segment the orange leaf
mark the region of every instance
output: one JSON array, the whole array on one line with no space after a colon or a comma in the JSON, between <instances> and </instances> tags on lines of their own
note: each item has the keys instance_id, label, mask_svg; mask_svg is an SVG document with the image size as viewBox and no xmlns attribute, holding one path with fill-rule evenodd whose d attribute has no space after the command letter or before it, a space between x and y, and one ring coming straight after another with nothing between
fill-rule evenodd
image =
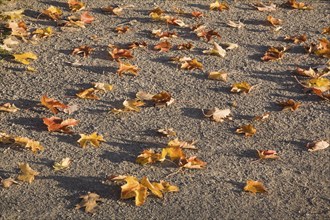
<instances>
[{"instance_id":1,"label":"orange leaf","mask_svg":"<svg viewBox=\"0 0 330 220\"><path fill-rule=\"evenodd\" d=\"M82 12L80 19L83 23L88 24L92 23L95 19L94 17L90 15L88 11L87 11L83 13Z\"/></svg>"},{"instance_id":2,"label":"orange leaf","mask_svg":"<svg viewBox=\"0 0 330 220\"><path fill-rule=\"evenodd\" d=\"M284 108L281 110L289 110L294 111L298 109L301 105L301 102L295 102L294 100L290 99L289 100L280 102L278 104L282 106Z\"/></svg>"},{"instance_id":3,"label":"orange leaf","mask_svg":"<svg viewBox=\"0 0 330 220\"><path fill-rule=\"evenodd\" d=\"M50 98L47 97L47 95L43 95L41 98L41 104L47 108L52 112L55 114L56 114L60 111L57 109L61 109L63 110L69 107L69 106L66 105L54 99Z\"/></svg>"},{"instance_id":4,"label":"orange leaf","mask_svg":"<svg viewBox=\"0 0 330 220\"><path fill-rule=\"evenodd\" d=\"M171 45L168 41L165 41L161 42L154 46L155 51L156 50L159 50L161 52L168 52L170 50L171 46Z\"/></svg>"},{"instance_id":5,"label":"orange leaf","mask_svg":"<svg viewBox=\"0 0 330 220\"><path fill-rule=\"evenodd\" d=\"M251 124L246 124L248 125L244 125L240 127L236 130L236 133L242 134L241 133L245 134L245 137L249 137L254 135L256 132L257 131L255 127Z\"/></svg>"},{"instance_id":6,"label":"orange leaf","mask_svg":"<svg viewBox=\"0 0 330 220\"><path fill-rule=\"evenodd\" d=\"M111 54L112 59L116 60L117 61L121 58L125 58L130 59L128 58L133 58L133 57L130 50L124 49L122 49L114 48L112 52L109 52L110 56Z\"/></svg>"},{"instance_id":7,"label":"orange leaf","mask_svg":"<svg viewBox=\"0 0 330 220\"><path fill-rule=\"evenodd\" d=\"M195 156L193 156L187 159L185 158L180 160L180 166L184 168L195 169L201 169L205 168L205 167L207 163L202 161L202 160L199 159Z\"/></svg>"},{"instance_id":8,"label":"orange leaf","mask_svg":"<svg viewBox=\"0 0 330 220\"><path fill-rule=\"evenodd\" d=\"M72 53L71 53L72 55L83 54L84 59L85 58L89 56L90 54L94 49L86 45L84 45L73 49Z\"/></svg>"},{"instance_id":9,"label":"orange leaf","mask_svg":"<svg viewBox=\"0 0 330 220\"><path fill-rule=\"evenodd\" d=\"M273 26L280 25L284 22L280 19L275 18L270 15L268 16L267 17L267 21Z\"/></svg>"},{"instance_id":10,"label":"orange leaf","mask_svg":"<svg viewBox=\"0 0 330 220\"><path fill-rule=\"evenodd\" d=\"M274 150L257 150L258 155L260 159L279 159L279 156L278 156L276 151Z\"/></svg>"},{"instance_id":11,"label":"orange leaf","mask_svg":"<svg viewBox=\"0 0 330 220\"><path fill-rule=\"evenodd\" d=\"M138 70L139 70L137 66L134 66L129 63L120 62L119 60L119 66L120 64L118 71L117 69L117 74L120 76L122 76L123 73L130 73L136 76L138 75Z\"/></svg>"},{"instance_id":12,"label":"orange leaf","mask_svg":"<svg viewBox=\"0 0 330 220\"><path fill-rule=\"evenodd\" d=\"M76 94L77 97L84 99L94 99L98 100L100 99L95 93L99 91L100 90L98 90L94 88L90 88L85 90L84 90Z\"/></svg>"},{"instance_id":13,"label":"orange leaf","mask_svg":"<svg viewBox=\"0 0 330 220\"><path fill-rule=\"evenodd\" d=\"M66 133L72 133L71 129L69 128L78 124L78 121L74 119L67 119L63 121L61 118L55 117L54 116L50 118L43 118L43 121L46 126L47 124L48 130L48 131L52 132L54 131Z\"/></svg>"},{"instance_id":14,"label":"orange leaf","mask_svg":"<svg viewBox=\"0 0 330 220\"><path fill-rule=\"evenodd\" d=\"M263 193L267 192L264 186L261 182L250 180L249 179L246 183L246 186L244 187L244 191L246 191L250 192L254 194L259 193Z\"/></svg>"}]
</instances>

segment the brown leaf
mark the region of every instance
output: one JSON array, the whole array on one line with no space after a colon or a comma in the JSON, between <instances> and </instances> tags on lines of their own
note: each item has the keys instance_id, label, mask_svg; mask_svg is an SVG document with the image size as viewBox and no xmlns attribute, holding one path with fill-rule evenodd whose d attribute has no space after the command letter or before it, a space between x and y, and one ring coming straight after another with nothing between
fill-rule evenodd
<instances>
[{"instance_id":1,"label":"brown leaf","mask_svg":"<svg viewBox=\"0 0 330 220\"><path fill-rule=\"evenodd\" d=\"M86 45L84 45L73 49L72 53L70 54L74 55L83 54L84 59L85 58L89 56L90 54L94 49Z\"/></svg>"},{"instance_id":2,"label":"brown leaf","mask_svg":"<svg viewBox=\"0 0 330 220\"><path fill-rule=\"evenodd\" d=\"M274 26L280 25L284 22L280 19L275 18L270 15L268 16L267 17L267 21L273 26Z\"/></svg>"},{"instance_id":3,"label":"brown leaf","mask_svg":"<svg viewBox=\"0 0 330 220\"><path fill-rule=\"evenodd\" d=\"M205 111L205 112L203 111L204 116L207 117L216 122L222 122L226 119L231 120L232 118L230 116L231 112L230 109L225 109L221 110L216 107L213 108Z\"/></svg>"},{"instance_id":4,"label":"brown leaf","mask_svg":"<svg viewBox=\"0 0 330 220\"><path fill-rule=\"evenodd\" d=\"M115 49L111 50L113 51L108 53L111 55L112 59L116 60L117 62L120 58L124 58L128 59L133 58L133 55L132 55L130 50L124 49L113 48Z\"/></svg>"},{"instance_id":5,"label":"brown leaf","mask_svg":"<svg viewBox=\"0 0 330 220\"><path fill-rule=\"evenodd\" d=\"M121 7L116 7L109 6L101 8L102 11L105 12L111 13L115 15L119 16L123 14L123 8Z\"/></svg>"},{"instance_id":6,"label":"brown leaf","mask_svg":"<svg viewBox=\"0 0 330 220\"><path fill-rule=\"evenodd\" d=\"M170 50L171 46L171 45L168 41L165 41L161 42L154 46L155 51L156 50L159 50L161 52L168 52Z\"/></svg>"},{"instance_id":7,"label":"brown leaf","mask_svg":"<svg viewBox=\"0 0 330 220\"><path fill-rule=\"evenodd\" d=\"M59 20L60 16L63 14L61 10L58 8L54 6L50 6L50 7L42 12L43 14L56 21Z\"/></svg>"},{"instance_id":8,"label":"brown leaf","mask_svg":"<svg viewBox=\"0 0 330 220\"><path fill-rule=\"evenodd\" d=\"M202 70L203 68L203 64L201 63L196 59L191 59L193 60L187 60L182 63L181 68L182 69L193 70L198 69Z\"/></svg>"},{"instance_id":9,"label":"brown leaf","mask_svg":"<svg viewBox=\"0 0 330 220\"><path fill-rule=\"evenodd\" d=\"M134 75L135 76L139 75L137 74L138 70L139 70L137 66L134 66L129 63L127 63L119 61L119 70L118 68L117 73L120 77L121 75L122 77L123 73L130 73Z\"/></svg>"},{"instance_id":10,"label":"brown leaf","mask_svg":"<svg viewBox=\"0 0 330 220\"><path fill-rule=\"evenodd\" d=\"M244 137L249 137L253 136L256 132L257 131L255 127L251 124L246 124L248 125L244 125L240 127L236 130L237 131L235 132L240 134L242 133L246 136Z\"/></svg>"},{"instance_id":11,"label":"brown leaf","mask_svg":"<svg viewBox=\"0 0 330 220\"><path fill-rule=\"evenodd\" d=\"M322 29L322 34L326 34L330 35L330 26L328 27L326 27Z\"/></svg>"},{"instance_id":12,"label":"brown leaf","mask_svg":"<svg viewBox=\"0 0 330 220\"><path fill-rule=\"evenodd\" d=\"M210 31L201 30L203 31L197 32L197 36L201 38L204 38L208 43L212 38L213 36L218 37L216 38L221 39L221 37L219 33L213 30L208 30Z\"/></svg>"},{"instance_id":13,"label":"brown leaf","mask_svg":"<svg viewBox=\"0 0 330 220\"><path fill-rule=\"evenodd\" d=\"M258 155L260 159L279 159L279 156L278 156L276 151L274 150L257 150Z\"/></svg>"},{"instance_id":14,"label":"brown leaf","mask_svg":"<svg viewBox=\"0 0 330 220\"><path fill-rule=\"evenodd\" d=\"M168 137L172 136L176 136L177 134L174 130L173 128L168 128L164 129L159 129L156 131L164 136Z\"/></svg>"},{"instance_id":15,"label":"brown leaf","mask_svg":"<svg viewBox=\"0 0 330 220\"><path fill-rule=\"evenodd\" d=\"M121 109L117 109L115 108L111 110L114 113L118 113L129 112L133 111L136 112L140 112L140 107L145 105L145 103L143 101L135 99L131 100L126 100L123 102L123 106L125 106Z\"/></svg>"},{"instance_id":16,"label":"brown leaf","mask_svg":"<svg viewBox=\"0 0 330 220\"><path fill-rule=\"evenodd\" d=\"M17 179L24 182L32 183L34 181L35 177L35 176L39 175L39 172L36 171L31 168L28 163L20 163L19 166L21 172Z\"/></svg>"},{"instance_id":17,"label":"brown leaf","mask_svg":"<svg viewBox=\"0 0 330 220\"><path fill-rule=\"evenodd\" d=\"M218 72L211 72L208 74L208 78L211 79L220 81L227 82L228 74L225 72L220 71Z\"/></svg>"},{"instance_id":18,"label":"brown leaf","mask_svg":"<svg viewBox=\"0 0 330 220\"><path fill-rule=\"evenodd\" d=\"M290 7L291 5L291 8L295 9L306 10L310 10L314 9L310 6L306 4L301 2L297 2L297 0L288 0L288 2L287 2Z\"/></svg>"},{"instance_id":19,"label":"brown leaf","mask_svg":"<svg viewBox=\"0 0 330 220\"><path fill-rule=\"evenodd\" d=\"M232 85L231 92L236 93L244 92L242 93L248 93L252 90L254 86L251 86L249 83L245 82L241 82L239 83L235 83Z\"/></svg>"},{"instance_id":20,"label":"brown leaf","mask_svg":"<svg viewBox=\"0 0 330 220\"><path fill-rule=\"evenodd\" d=\"M52 113L57 114L59 111L59 109L63 110L69 107L69 106L66 105L54 99L50 98L47 97L47 95L43 95L41 98L41 104L50 110Z\"/></svg>"},{"instance_id":21,"label":"brown leaf","mask_svg":"<svg viewBox=\"0 0 330 220\"><path fill-rule=\"evenodd\" d=\"M330 94L329 90L328 92L322 92L321 90L314 88L312 90L314 94L315 94L321 98L325 100L326 100L330 101Z\"/></svg>"},{"instance_id":22,"label":"brown leaf","mask_svg":"<svg viewBox=\"0 0 330 220\"><path fill-rule=\"evenodd\" d=\"M194 11L190 14L195 18L199 18L204 17L204 14L202 12L198 11Z\"/></svg>"},{"instance_id":23,"label":"brown leaf","mask_svg":"<svg viewBox=\"0 0 330 220\"><path fill-rule=\"evenodd\" d=\"M287 47L270 47L266 52L264 56L261 59L264 61L275 61L283 58L285 51L289 50L288 49Z\"/></svg>"},{"instance_id":24,"label":"brown leaf","mask_svg":"<svg viewBox=\"0 0 330 220\"><path fill-rule=\"evenodd\" d=\"M254 5L259 11L265 12L269 12L276 11L276 5L272 3L271 3L268 5L265 4L261 2Z\"/></svg>"},{"instance_id":25,"label":"brown leaf","mask_svg":"<svg viewBox=\"0 0 330 220\"><path fill-rule=\"evenodd\" d=\"M246 182L246 186L244 187L244 191L246 191L250 192L254 194L259 193L263 193L267 192L267 191L262 183L257 181L249 180Z\"/></svg>"},{"instance_id":26,"label":"brown leaf","mask_svg":"<svg viewBox=\"0 0 330 220\"><path fill-rule=\"evenodd\" d=\"M285 36L284 40L288 40L293 42L295 44L299 44L306 41L307 39L307 35L305 34L301 35L295 36Z\"/></svg>"},{"instance_id":27,"label":"brown leaf","mask_svg":"<svg viewBox=\"0 0 330 220\"><path fill-rule=\"evenodd\" d=\"M133 42L127 47L130 49L142 48L147 47L147 43L144 41L140 41L142 42Z\"/></svg>"},{"instance_id":28,"label":"brown leaf","mask_svg":"<svg viewBox=\"0 0 330 220\"><path fill-rule=\"evenodd\" d=\"M6 103L2 105L0 105L0 111L6 112L10 112L13 113L18 111L20 109L18 108L13 104L7 103Z\"/></svg>"},{"instance_id":29,"label":"brown leaf","mask_svg":"<svg viewBox=\"0 0 330 220\"><path fill-rule=\"evenodd\" d=\"M120 34L122 34L127 32L131 29L127 26L119 26L115 28L115 31Z\"/></svg>"},{"instance_id":30,"label":"brown leaf","mask_svg":"<svg viewBox=\"0 0 330 220\"><path fill-rule=\"evenodd\" d=\"M16 136L18 137L13 137L15 141L15 144L17 144L24 147L25 148L30 149L33 153L37 153L39 151L43 151L44 149L44 148L40 143L40 142L24 137Z\"/></svg>"},{"instance_id":31,"label":"brown leaf","mask_svg":"<svg viewBox=\"0 0 330 220\"><path fill-rule=\"evenodd\" d=\"M100 90L98 90L94 88L91 88L83 90L76 94L76 96L82 99L93 99L98 100L100 99L95 93L99 91Z\"/></svg>"},{"instance_id":32,"label":"brown leaf","mask_svg":"<svg viewBox=\"0 0 330 220\"><path fill-rule=\"evenodd\" d=\"M93 213L95 208L96 207L98 206L97 202L99 202L103 201L98 194L89 192L87 193L89 194L85 195L79 197L83 200L80 203L76 205L76 209L85 208L85 212L88 213Z\"/></svg>"},{"instance_id":33,"label":"brown leaf","mask_svg":"<svg viewBox=\"0 0 330 220\"><path fill-rule=\"evenodd\" d=\"M81 2L74 0L68 0L68 4L71 11L74 12L79 11L85 9L85 4Z\"/></svg>"},{"instance_id":34,"label":"brown leaf","mask_svg":"<svg viewBox=\"0 0 330 220\"><path fill-rule=\"evenodd\" d=\"M329 143L323 140L319 141L317 141L310 143L308 143L306 147L308 148L308 151L312 152L316 151L323 150L329 147Z\"/></svg>"},{"instance_id":35,"label":"brown leaf","mask_svg":"<svg viewBox=\"0 0 330 220\"><path fill-rule=\"evenodd\" d=\"M261 115L256 116L252 119L254 120L258 120L263 121L269 118L270 114L270 112L267 112Z\"/></svg>"},{"instance_id":36,"label":"brown leaf","mask_svg":"<svg viewBox=\"0 0 330 220\"><path fill-rule=\"evenodd\" d=\"M163 91L159 93L154 95L152 98L152 101L156 103L156 105L168 105L172 103L173 102L171 94L165 91Z\"/></svg>"},{"instance_id":37,"label":"brown leaf","mask_svg":"<svg viewBox=\"0 0 330 220\"><path fill-rule=\"evenodd\" d=\"M295 102L294 100L290 99L286 100L288 101L283 101L277 103L284 108L281 110L289 110L294 111L296 110L301 106L301 102Z\"/></svg>"},{"instance_id":38,"label":"brown leaf","mask_svg":"<svg viewBox=\"0 0 330 220\"><path fill-rule=\"evenodd\" d=\"M54 116L50 117L52 118L43 118L43 121L46 126L47 124L48 130L48 131L52 132L54 131L66 133L72 133L71 129L69 128L78 124L78 121L74 119L67 119L63 121L62 119Z\"/></svg>"},{"instance_id":39,"label":"brown leaf","mask_svg":"<svg viewBox=\"0 0 330 220\"><path fill-rule=\"evenodd\" d=\"M178 36L178 35L175 31L171 32L167 31L166 32L162 32L161 29L154 29L156 30L152 30L152 34L157 37L161 39L177 38Z\"/></svg>"},{"instance_id":40,"label":"brown leaf","mask_svg":"<svg viewBox=\"0 0 330 220\"><path fill-rule=\"evenodd\" d=\"M183 43L176 46L177 49L180 50L190 50L194 47L192 43L190 42L186 43Z\"/></svg>"}]
</instances>

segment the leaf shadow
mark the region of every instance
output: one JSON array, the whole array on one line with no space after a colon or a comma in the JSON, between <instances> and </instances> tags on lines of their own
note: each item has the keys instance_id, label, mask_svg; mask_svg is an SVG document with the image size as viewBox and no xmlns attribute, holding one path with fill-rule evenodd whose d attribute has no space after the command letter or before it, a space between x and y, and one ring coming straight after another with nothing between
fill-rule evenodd
<instances>
[{"instance_id":1,"label":"leaf shadow","mask_svg":"<svg viewBox=\"0 0 330 220\"><path fill-rule=\"evenodd\" d=\"M299 140L283 141L285 144L294 146L296 149L302 152L307 152L307 148L306 146L308 142L309 144L310 140L304 139L299 139Z\"/></svg>"},{"instance_id":2,"label":"leaf shadow","mask_svg":"<svg viewBox=\"0 0 330 220\"><path fill-rule=\"evenodd\" d=\"M196 108L192 108L186 107L181 109L183 113L184 116L189 117L195 119L202 120L206 119L205 118L201 109Z\"/></svg>"},{"instance_id":3,"label":"leaf shadow","mask_svg":"<svg viewBox=\"0 0 330 220\"><path fill-rule=\"evenodd\" d=\"M45 125L44 124L42 119L40 118L36 118L18 117L20 118L16 118L9 120L9 122L20 125L24 128L31 130L38 131L38 132L47 131L47 126Z\"/></svg>"},{"instance_id":4,"label":"leaf shadow","mask_svg":"<svg viewBox=\"0 0 330 220\"><path fill-rule=\"evenodd\" d=\"M234 186L236 188L232 191L239 193L241 193L245 185L245 183L235 181L231 180L227 181L226 182Z\"/></svg>"},{"instance_id":5,"label":"leaf shadow","mask_svg":"<svg viewBox=\"0 0 330 220\"><path fill-rule=\"evenodd\" d=\"M242 157L249 158L257 160L258 158L256 151L257 150L247 149L249 150L245 150L241 151L238 153L237 154L238 157Z\"/></svg>"},{"instance_id":6,"label":"leaf shadow","mask_svg":"<svg viewBox=\"0 0 330 220\"><path fill-rule=\"evenodd\" d=\"M51 137L52 136L56 137L59 142L63 142L68 144L70 145L77 146L75 147L79 146L79 143L78 145L77 140L81 137L77 134L72 133L74 134L57 133L51 133Z\"/></svg>"},{"instance_id":7,"label":"leaf shadow","mask_svg":"<svg viewBox=\"0 0 330 220\"><path fill-rule=\"evenodd\" d=\"M115 73L117 70L117 69L111 66L93 66L81 65L83 66L78 66L75 68L81 69L87 72L93 72L99 74L103 74L111 72L111 73Z\"/></svg>"},{"instance_id":8,"label":"leaf shadow","mask_svg":"<svg viewBox=\"0 0 330 220\"><path fill-rule=\"evenodd\" d=\"M33 107L37 106L41 103L33 100L19 98L19 99L16 100L2 99L2 102L0 104L5 103L9 103L13 104L17 107L21 109L24 109L29 110L33 109Z\"/></svg>"},{"instance_id":9,"label":"leaf shadow","mask_svg":"<svg viewBox=\"0 0 330 220\"><path fill-rule=\"evenodd\" d=\"M50 5L63 8L66 9L68 9L68 4L63 2L55 1L51 1L53 0L49 1L48 0L46 1L41 1L41 3L48 5Z\"/></svg>"}]
</instances>

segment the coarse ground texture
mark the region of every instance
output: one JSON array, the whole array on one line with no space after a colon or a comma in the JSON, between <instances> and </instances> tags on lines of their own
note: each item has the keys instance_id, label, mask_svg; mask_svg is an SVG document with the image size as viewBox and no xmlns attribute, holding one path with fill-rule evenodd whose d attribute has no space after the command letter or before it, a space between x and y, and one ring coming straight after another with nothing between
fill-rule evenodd
<instances>
[{"instance_id":1,"label":"coarse ground texture","mask_svg":"<svg viewBox=\"0 0 330 220\"><path fill-rule=\"evenodd\" d=\"M306 151L306 143L317 140L330 140L329 103L310 93L305 93L294 77L295 67L307 68L326 63L327 59L305 54L304 47L282 40L285 35L308 34L308 44L326 36L321 34L321 29L330 25L330 1L304 1L313 5L315 9L309 11L293 10L280 5L286 1L272 1L280 6L276 12L268 13L259 12L247 1L229 1L230 11L209 11L210 1L196 0L168 1L87 1L87 10L97 19L84 29L60 29L55 22L38 16L41 11L53 5L62 9L65 16L72 14L69 10L66 1L28 0L1 6L2 11L24 8L29 30L51 25L56 31L55 35L36 44L23 43L16 48L15 53L31 51L38 55L38 59L30 64L38 70L34 73L25 71L26 67L13 61L3 60L0 67L0 93L1 103L12 102L22 110L15 113L0 112L0 131L31 138L40 141L45 147L44 152L35 155L28 151L19 151L7 145L0 144L0 176L16 178L19 172L17 163L26 162L40 174L32 184L24 183L0 190L0 215L2 219L195 219L326 219L330 217L329 165L329 149L313 153ZM188 155L196 155L208 163L205 170L188 170L170 175L178 169L169 163L141 166L134 161L143 149L151 148L160 151L171 138L157 136L156 129L173 127L181 140L197 140L198 151L189 151ZM133 200L120 200L120 186L104 181L107 175L120 175L146 176L153 181L166 180L179 187L180 191L176 193L168 193L163 200L150 196L142 207L136 207ZM155 4L183 20L187 25L202 23L218 32L223 37L216 42L230 42L239 44L239 48L228 52L225 58L202 54L213 45L200 39L188 28L175 26L151 20L148 15ZM45 117L51 117L52 113L39 105L42 94L70 104L79 104L79 110L71 115L59 112L58 117L78 119L80 123L74 129L75 134L49 133L41 119ZM124 99L132 99L139 90L155 93L165 90L171 93L177 102L165 108L143 107L141 113L112 114L109 109L120 107ZM148 48L133 50L134 59L128 61L141 68L137 77L126 75L119 77L116 73L119 64L109 59L107 44L113 44L122 47L134 41L147 41ZM160 41L151 35L151 29L176 30L180 38L168 40L174 44L190 41L196 46L192 51L180 51L173 49L166 53L155 51L152 47ZM103 94L100 100L85 100L74 98L78 90L89 88L91 82L107 82L115 85L114 91ZM75 208L80 196L93 191L104 199L93 216ZM185 71L169 61L170 57L181 55L197 58L204 66L203 71ZM213 122L203 116L202 109L213 108L231 108L234 120L221 123ZM82 149L77 142L80 133L88 134L97 131L108 141L97 148ZM280 62L262 62L261 58L269 46L291 45L292 47ZM247 138L234 132L241 125L251 123L252 117L270 111L270 118L263 122L252 122L258 130L254 137ZM272 149L278 151L281 160L255 162L255 149ZM253 195L242 190L248 179L262 181L269 193ZM121 17L103 13L99 8L117 4L134 4L134 8L125 9ZM244 81L257 86L248 94L234 94L230 92L231 84ZM296 111L282 111L276 102L291 99L302 102L302 106ZM70 55L72 48L87 44L95 49L89 58ZM207 72L221 70L229 72L229 82L220 82L207 79ZM65 157L71 157L73 162L70 168L63 172L54 172L52 164ZM274 32L265 19L270 14L284 21L282 31ZM196 10L203 12L205 16L197 21L188 14L173 14L175 6L189 13ZM247 26L240 30L226 26L227 20L242 21ZM113 29L124 22L132 28L125 34L115 33ZM71 66L77 59L82 66Z\"/></svg>"}]
</instances>

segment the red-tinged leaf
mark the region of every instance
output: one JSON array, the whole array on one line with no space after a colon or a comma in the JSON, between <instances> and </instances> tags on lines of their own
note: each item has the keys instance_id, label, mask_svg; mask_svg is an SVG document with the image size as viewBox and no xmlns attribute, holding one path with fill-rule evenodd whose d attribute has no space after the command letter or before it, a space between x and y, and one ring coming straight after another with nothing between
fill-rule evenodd
<instances>
[{"instance_id":1,"label":"red-tinged leaf","mask_svg":"<svg viewBox=\"0 0 330 220\"><path fill-rule=\"evenodd\" d=\"M90 15L88 11L87 11L82 14L81 15L80 19L83 23L87 24L91 24L95 19L94 17Z\"/></svg>"},{"instance_id":2,"label":"red-tinged leaf","mask_svg":"<svg viewBox=\"0 0 330 220\"><path fill-rule=\"evenodd\" d=\"M74 119L70 119L62 120L61 118L55 117L54 116L50 118L43 118L43 121L46 126L47 124L48 130L48 131L52 132L56 131L59 132L68 133L72 133L71 129L69 128L78 124L78 121Z\"/></svg>"}]
</instances>

